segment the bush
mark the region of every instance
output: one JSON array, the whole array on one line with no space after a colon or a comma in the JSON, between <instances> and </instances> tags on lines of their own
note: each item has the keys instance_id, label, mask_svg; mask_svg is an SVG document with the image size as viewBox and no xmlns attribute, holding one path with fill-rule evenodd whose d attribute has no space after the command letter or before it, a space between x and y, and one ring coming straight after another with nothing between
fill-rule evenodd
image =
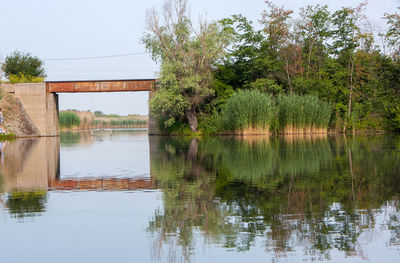
<instances>
[{"instance_id":1,"label":"bush","mask_svg":"<svg viewBox=\"0 0 400 263\"><path fill-rule=\"evenodd\" d=\"M43 82L44 80L44 78L42 77L34 77L29 75L25 75L22 73L18 74L10 74L9 78L9 82L12 83L34 83Z\"/></svg>"},{"instance_id":2,"label":"bush","mask_svg":"<svg viewBox=\"0 0 400 263\"><path fill-rule=\"evenodd\" d=\"M21 79L24 75L27 79L29 76L33 78L37 77L42 78L46 77L45 71L43 67L43 62L37 57L32 56L30 53L22 53L18 51L14 51L11 55L7 56L4 62L3 66L3 70L6 78L10 79L10 76L13 75L19 76Z\"/></svg>"},{"instance_id":3,"label":"bush","mask_svg":"<svg viewBox=\"0 0 400 263\"><path fill-rule=\"evenodd\" d=\"M61 112L59 116L59 123L61 128L71 128L75 126L79 126L81 122L81 121L77 114L70 112Z\"/></svg>"}]
</instances>

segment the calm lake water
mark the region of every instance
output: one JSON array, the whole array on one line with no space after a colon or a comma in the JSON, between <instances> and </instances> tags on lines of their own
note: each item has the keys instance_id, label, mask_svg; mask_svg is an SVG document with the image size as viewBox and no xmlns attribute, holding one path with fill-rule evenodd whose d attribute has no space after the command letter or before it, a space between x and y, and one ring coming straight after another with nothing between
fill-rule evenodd
<instances>
[{"instance_id":1,"label":"calm lake water","mask_svg":"<svg viewBox=\"0 0 400 263\"><path fill-rule=\"evenodd\" d=\"M194 139L177 137L148 137L145 130L113 131L111 137L108 131L89 133L63 133L60 138L19 139L1 143L0 168L0 262L310 262L314 261L335 262L400 262L400 137L384 135L376 136L336 137L317 136L305 137L231 137Z\"/></svg>"}]
</instances>

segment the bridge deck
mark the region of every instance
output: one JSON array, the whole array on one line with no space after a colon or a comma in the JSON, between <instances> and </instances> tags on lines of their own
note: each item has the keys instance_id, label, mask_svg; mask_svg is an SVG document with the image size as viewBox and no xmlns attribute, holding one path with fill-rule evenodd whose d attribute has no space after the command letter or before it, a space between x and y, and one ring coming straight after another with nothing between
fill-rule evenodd
<instances>
[{"instance_id":1,"label":"bridge deck","mask_svg":"<svg viewBox=\"0 0 400 263\"><path fill-rule=\"evenodd\" d=\"M54 81L46 82L46 89L47 93L63 93L96 92L116 92L139 91L151 91L153 88L156 79L141 79L139 80L113 80L91 81Z\"/></svg>"}]
</instances>

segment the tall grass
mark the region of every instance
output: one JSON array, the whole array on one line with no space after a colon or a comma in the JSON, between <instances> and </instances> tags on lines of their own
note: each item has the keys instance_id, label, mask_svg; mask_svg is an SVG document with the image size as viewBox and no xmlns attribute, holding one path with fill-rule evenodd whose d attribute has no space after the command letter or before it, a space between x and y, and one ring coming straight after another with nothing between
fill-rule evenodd
<instances>
[{"instance_id":1,"label":"tall grass","mask_svg":"<svg viewBox=\"0 0 400 263\"><path fill-rule=\"evenodd\" d=\"M77 114L70 112L60 112L59 119L59 123L61 128L70 128L74 126L79 126L81 122L81 121Z\"/></svg>"},{"instance_id":2,"label":"tall grass","mask_svg":"<svg viewBox=\"0 0 400 263\"><path fill-rule=\"evenodd\" d=\"M224 128L235 133L244 134L253 134L268 133L273 123L275 112L275 107L272 96L260 92L256 90L246 90L244 91L239 91L232 95L228 100L225 107L222 112L223 120L222 118Z\"/></svg>"},{"instance_id":3,"label":"tall grass","mask_svg":"<svg viewBox=\"0 0 400 263\"><path fill-rule=\"evenodd\" d=\"M331 108L330 104L319 100L317 96L309 95L281 95L274 97L256 90L237 91L230 97L220 114L216 114L203 120L203 126L208 133L256 134L278 133L287 134L294 134L327 133L327 129L331 115Z\"/></svg>"},{"instance_id":4,"label":"tall grass","mask_svg":"<svg viewBox=\"0 0 400 263\"><path fill-rule=\"evenodd\" d=\"M326 133L331 114L331 108L329 103L320 101L317 96L309 95L305 95L301 96L297 95L281 95L277 97L278 119L278 129L280 133L290 134L313 133Z\"/></svg>"}]
</instances>

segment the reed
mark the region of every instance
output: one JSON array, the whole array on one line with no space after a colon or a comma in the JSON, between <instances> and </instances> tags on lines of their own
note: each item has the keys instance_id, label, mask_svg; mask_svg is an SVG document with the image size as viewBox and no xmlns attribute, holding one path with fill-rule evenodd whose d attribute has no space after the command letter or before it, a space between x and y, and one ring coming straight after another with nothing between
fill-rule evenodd
<instances>
[{"instance_id":1,"label":"reed","mask_svg":"<svg viewBox=\"0 0 400 263\"><path fill-rule=\"evenodd\" d=\"M301 96L297 95L281 95L277 97L278 125L278 132L284 134L316 134L327 133L327 129L331 114L331 108L330 104L319 100L317 96L309 95L305 95Z\"/></svg>"},{"instance_id":2,"label":"reed","mask_svg":"<svg viewBox=\"0 0 400 263\"><path fill-rule=\"evenodd\" d=\"M232 97L228 100L226 105L222 112L223 120L222 118L223 123L222 127L226 130L228 130L236 134L262 134L269 133L274 119L275 107L272 96L260 92L256 90L246 90L244 91L239 91L232 95Z\"/></svg>"},{"instance_id":3,"label":"reed","mask_svg":"<svg viewBox=\"0 0 400 263\"><path fill-rule=\"evenodd\" d=\"M256 90L237 91L228 99L226 104L220 114L216 113L206 118L202 119L202 127L206 133L220 134L255 135L275 133L284 134L327 134L327 130L331 115L331 104L319 100L317 96L309 95L281 95L274 97Z\"/></svg>"},{"instance_id":4,"label":"reed","mask_svg":"<svg viewBox=\"0 0 400 263\"><path fill-rule=\"evenodd\" d=\"M77 114L70 112L60 112L59 117L59 123L61 128L69 128L80 125L81 121Z\"/></svg>"}]
</instances>

